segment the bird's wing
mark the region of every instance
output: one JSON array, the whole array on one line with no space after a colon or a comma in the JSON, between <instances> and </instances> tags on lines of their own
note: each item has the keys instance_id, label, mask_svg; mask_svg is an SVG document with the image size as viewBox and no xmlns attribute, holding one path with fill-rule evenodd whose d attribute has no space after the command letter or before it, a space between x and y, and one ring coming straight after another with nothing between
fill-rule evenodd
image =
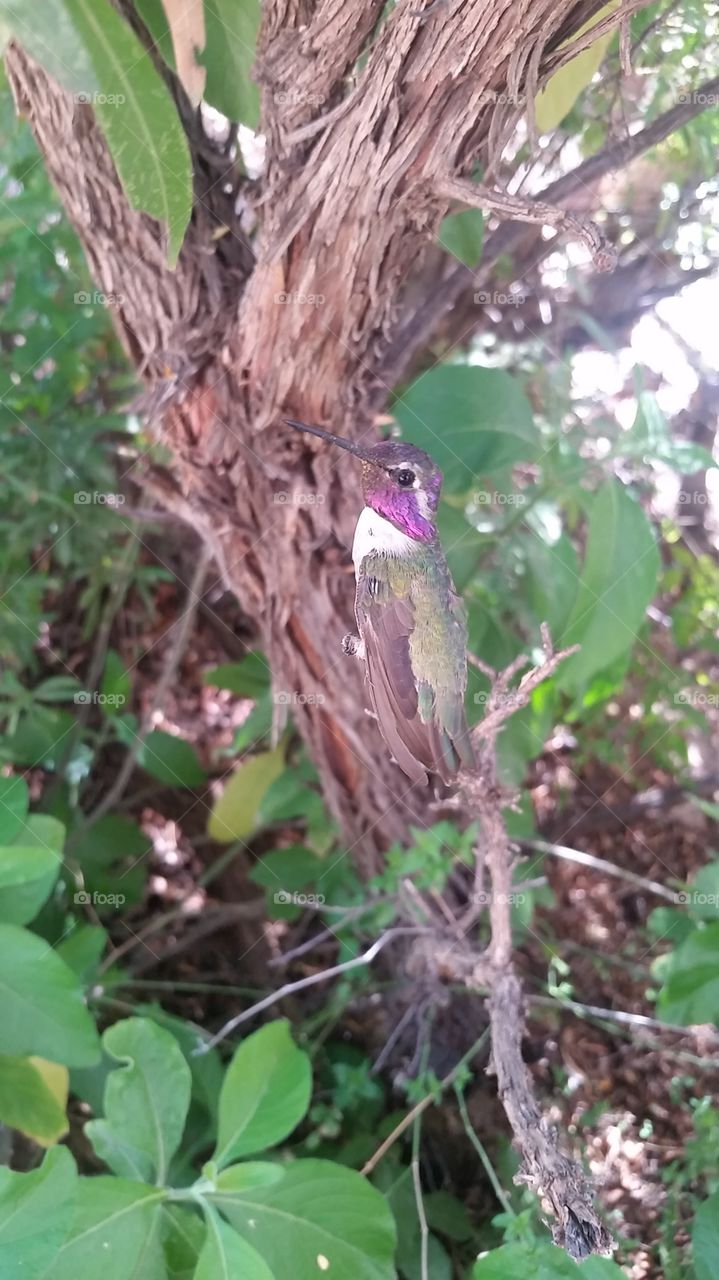
<instances>
[{"instance_id":1,"label":"bird's wing","mask_svg":"<svg viewBox=\"0 0 719 1280\"><path fill-rule=\"evenodd\" d=\"M428 772L437 773L447 782L451 778L440 727L435 719L432 706L427 704L426 688L419 686L412 664L411 638L416 626L415 610L409 594L397 595L384 576L376 576L370 571L360 574L357 586L356 608L359 627L364 640L367 678L372 704L385 740L400 767L412 781L426 785Z\"/></svg>"}]
</instances>

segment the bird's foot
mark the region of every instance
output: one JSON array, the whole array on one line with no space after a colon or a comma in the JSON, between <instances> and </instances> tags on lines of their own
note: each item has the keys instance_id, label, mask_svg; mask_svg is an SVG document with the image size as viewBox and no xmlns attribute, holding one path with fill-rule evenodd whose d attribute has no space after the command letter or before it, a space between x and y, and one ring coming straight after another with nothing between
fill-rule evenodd
<instances>
[{"instance_id":1,"label":"bird's foot","mask_svg":"<svg viewBox=\"0 0 719 1280\"><path fill-rule=\"evenodd\" d=\"M343 652L348 656L355 657L361 660L365 660L365 642L361 637L350 634L346 634L341 641Z\"/></svg>"}]
</instances>

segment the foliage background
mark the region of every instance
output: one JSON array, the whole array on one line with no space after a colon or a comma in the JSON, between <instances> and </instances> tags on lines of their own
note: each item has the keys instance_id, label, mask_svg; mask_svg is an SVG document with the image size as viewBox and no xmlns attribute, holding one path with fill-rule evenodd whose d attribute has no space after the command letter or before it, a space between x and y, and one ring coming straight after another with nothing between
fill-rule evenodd
<instances>
[{"instance_id":1,"label":"foliage background","mask_svg":"<svg viewBox=\"0 0 719 1280\"><path fill-rule=\"evenodd\" d=\"M282 985L352 959L405 916L408 884L459 914L471 900L473 831L447 810L361 880L291 720L303 693L274 686L256 631L187 527L158 509L143 476L163 455L134 399L138 388L112 329L119 300L98 291L5 85L1 105L0 556L0 956L8 981L0 1000L0 1102L5 1162L0 1229L12 1273L58 1279L95 1265L101 1244L117 1276L280 1276L317 1274L330 1254L335 1277L563 1276L575 1265L552 1249L535 1200L511 1181L516 1162L487 1076L482 1009L467 991L413 990L402 972L359 967L283 1001L254 1035L245 1025L235 1055L195 1052L224 1021ZM719 575L716 559L717 295L717 111L706 110L601 187L602 227L620 252L615 274L599 278L572 243L499 263L490 288L473 291L471 327L458 309L387 407L396 429L435 456L445 472L442 538L469 609L472 650L495 668L536 647L544 620L558 643L582 647L508 724L499 740L502 781L521 792L507 819L521 852L513 927L530 1003L525 1052L539 1092L596 1178L620 1247L617 1264L595 1258L582 1265L588 1279L712 1276L719 1240L716 1037L719 991L719 868L716 851ZM617 36L537 103L541 166L520 134L516 152L528 190L679 102L715 68L717 12L686 2L633 15L633 72L622 71ZM478 211L447 217L436 248L441 272L481 266L488 231ZM247 30L223 54L237 59L244 91L229 104L208 29L208 102L249 127L256 124L256 96L247 85ZM434 1100L365 1179L358 1173L406 1112L427 1096ZM467 707L481 719L489 681L473 670ZM151 213L155 196L135 170L124 178ZM604 858L617 872L580 862L571 850ZM317 500L309 488L284 497L299 507ZM127 118L108 107L108 137ZM293 1223L278 1244L277 1214ZM170 194L180 217L184 187Z\"/></svg>"}]
</instances>

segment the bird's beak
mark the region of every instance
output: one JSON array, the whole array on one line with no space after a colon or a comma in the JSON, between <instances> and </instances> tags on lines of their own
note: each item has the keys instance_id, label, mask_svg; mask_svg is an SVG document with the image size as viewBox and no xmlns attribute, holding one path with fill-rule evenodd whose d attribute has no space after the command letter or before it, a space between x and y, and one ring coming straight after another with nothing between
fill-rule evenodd
<instances>
[{"instance_id":1,"label":"bird's beak","mask_svg":"<svg viewBox=\"0 0 719 1280\"><path fill-rule=\"evenodd\" d=\"M293 419L285 418L284 421L294 429L314 435L349 452L355 456L375 466L380 465L373 456L370 448L365 448L347 439L333 434L317 426L307 424Z\"/></svg>"}]
</instances>

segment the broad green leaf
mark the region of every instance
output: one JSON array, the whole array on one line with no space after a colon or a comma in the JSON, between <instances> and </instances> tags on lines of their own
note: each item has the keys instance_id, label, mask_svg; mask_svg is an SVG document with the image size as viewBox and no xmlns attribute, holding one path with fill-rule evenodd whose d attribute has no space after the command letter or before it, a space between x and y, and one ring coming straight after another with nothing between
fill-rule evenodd
<instances>
[{"instance_id":1,"label":"broad green leaf","mask_svg":"<svg viewBox=\"0 0 719 1280\"><path fill-rule=\"evenodd\" d=\"M416 1198L411 1170L405 1167L390 1184L381 1186L394 1217L397 1227L396 1263L401 1274L415 1280L419 1280L422 1274L421 1259L422 1255L421 1228L417 1212ZM452 1280L452 1266L445 1250L438 1239L430 1234L427 1245L428 1255L428 1271L433 1280Z\"/></svg>"},{"instance_id":2,"label":"broad green leaf","mask_svg":"<svg viewBox=\"0 0 719 1280\"><path fill-rule=\"evenodd\" d=\"M279 1280L252 1246L220 1217L212 1208L208 1205L207 1218L207 1235L193 1280L260 1280Z\"/></svg>"},{"instance_id":3,"label":"broad green leaf","mask_svg":"<svg viewBox=\"0 0 719 1280\"><path fill-rule=\"evenodd\" d=\"M68 1088L68 1069L40 1058L0 1056L0 1122L27 1135L43 1146L51 1146L67 1132L68 1126L66 1111Z\"/></svg>"},{"instance_id":4,"label":"broad green leaf","mask_svg":"<svg viewBox=\"0 0 719 1280\"><path fill-rule=\"evenodd\" d=\"M161 1237L160 1205L165 1193L160 1189L114 1177L100 1176L79 1179L76 1209L67 1238L42 1280L76 1280L80 1277L99 1277L103 1280L163 1280L165 1273Z\"/></svg>"},{"instance_id":5,"label":"broad green leaf","mask_svg":"<svg viewBox=\"0 0 719 1280\"><path fill-rule=\"evenodd\" d=\"M299 1160L286 1167L282 1180L275 1185L250 1189L235 1184L235 1177L242 1169L241 1165L225 1170L218 1178L216 1191L208 1194L229 1222L255 1246L277 1278L291 1277L295 1280L317 1280L324 1272L334 1280L394 1280L395 1224L384 1197L356 1171L321 1160Z\"/></svg>"},{"instance_id":6,"label":"broad green leaf","mask_svg":"<svg viewBox=\"0 0 719 1280\"><path fill-rule=\"evenodd\" d=\"M201 786L206 780L206 774L199 762L192 746L183 739L159 730L155 730L149 734L143 745L140 757L141 766L155 778L170 785L189 787Z\"/></svg>"},{"instance_id":7,"label":"broad green leaf","mask_svg":"<svg viewBox=\"0 0 719 1280\"><path fill-rule=\"evenodd\" d=\"M208 822L208 834L217 842L230 842L236 840L246 840L256 829L257 815L263 796L285 767L284 749L281 745L273 750L259 753L244 760L228 781L223 791L215 803Z\"/></svg>"},{"instance_id":8,"label":"broad green leaf","mask_svg":"<svg viewBox=\"0 0 719 1280\"><path fill-rule=\"evenodd\" d=\"M561 68L552 76L545 87L537 96L535 102L535 121L540 133L550 132L565 118L582 92L590 82L600 66L612 37L612 32L600 37ZM619 0L613 0L579 29L578 35L590 30L601 19L617 8Z\"/></svg>"},{"instance_id":9,"label":"broad green leaf","mask_svg":"<svg viewBox=\"0 0 719 1280\"><path fill-rule=\"evenodd\" d=\"M136 36L106 0L65 0L81 41L88 53L102 90L94 104L126 194L131 204L163 222L167 230L169 262L176 262L192 209L192 178L189 147L173 101L166 86Z\"/></svg>"},{"instance_id":10,"label":"broad green leaf","mask_svg":"<svg viewBox=\"0 0 719 1280\"><path fill-rule=\"evenodd\" d=\"M162 1207L164 1251L167 1270L167 1280L195 1280L195 1271L206 1236L206 1228L202 1219L183 1205L170 1202Z\"/></svg>"},{"instance_id":11,"label":"broad green leaf","mask_svg":"<svg viewBox=\"0 0 719 1280\"><path fill-rule=\"evenodd\" d=\"M403 438L430 453L443 472L446 490L452 493L469 493L479 486L481 475L521 460L530 461L538 455L539 439L530 404L518 381L502 370L469 365L439 365L419 376L393 406L392 413L401 426Z\"/></svg>"},{"instance_id":12,"label":"broad green leaf","mask_svg":"<svg viewBox=\"0 0 719 1280\"><path fill-rule=\"evenodd\" d=\"M5 845L11 843L21 831L23 821L28 813L29 796L27 784L23 778L2 776L0 780L0 844Z\"/></svg>"},{"instance_id":13,"label":"broad green leaf","mask_svg":"<svg viewBox=\"0 0 719 1280\"><path fill-rule=\"evenodd\" d=\"M481 210L469 208L460 212L447 215L441 223L438 239L441 246L461 262L471 268L476 268L481 260L484 230L484 218Z\"/></svg>"},{"instance_id":14,"label":"broad green leaf","mask_svg":"<svg viewBox=\"0 0 719 1280\"><path fill-rule=\"evenodd\" d=\"M217 1145L213 1159L221 1167L242 1156L261 1151L280 1142L290 1134L305 1115L311 1098L312 1076L309 1057L295 1045L287 1021L279 1020L267 1025L246 1038L237 1049L227 1070L220 1097Z\"/></svg>"},{"instance_id":15,"label":"broad green leaf","mask_svg":"<svg viewBox=\"0 0 719 1280\"><path fill-rule=\"evenodd\" d=\"M438 527L440 538L457 590L461 593L475 575L482 553L486 550L489 540L486 535L480 534L469 522L463 512L445 501L441 501L438 510Z\"/></svg>"},{"instance_id":16,"label":"broad green leaf","mask_svg":"<svg viewBox=\"0 0 719 1280\"><path fill-rule=\"evenodd\" d=\"M56 1255L68 1232L77 1185L75 1166L69 1151L63 1147L56 1147L47 1154L40 1168L30 1173L17 1173L0 1166L0 1252L3 1280L29 1280L46 1275L46 1269Z\"/></svg>"},{"instance_id":17,"label":"broad green leaf","mask_svg":"<svg viewBox=\"0 0 719 1280\"><path fill-rule=\"evenodd\" d=\"M205 82L205 69L197 62L197 57L203 50L205 45L204 0L162 0L172 36L175 66L180 80L193 106L197 108L202 100Z\"/></svg>"},{"instance_id":18,"label":"broad green leaf","mask_svg":"<svg viewBox=\"0 0 719 1280\"><path fill-rule=\"evenodd\" d=\"M643 390L638 396L636 417L630 429L621 436L616 448L618 456L639 457L648 462L660 461L682 474L690 475L697 471L714 467L715 463L711 451L689 440L677 437L653 394Z\"/></svg>"},{"instance_id":19,"label":"broad green leaf","mask_svg":"<svg viewBox=\"0 0 719 1280\"><path fill-rule=\"evenodd\" d=\"M18 845L0 848L0 921L15 924L24 924L33 920L50 893L59 873L61 863L59 854L51 849L40 847L23 847Z\"/></svg>"},{"instance_id":20,"label":"broad green leaf","mask_svg":"<svg viewBox=\"0 0 719 1280\"><path fill-rule=\"evenodd\" d=\"M207 102L233 121L237 121L256 129L259 124L259 91L251 75L255 56L260 19L260 0L205 0L206 50L200 60L207 69L205 96Z\"/></svg>"},{"instance_id":21,"label":"broad green leaf","mask_svg":"<svg viewBox=\"0 0 719 1280\"><path fill-rule=\"evenodd\" d=\"M624 1273L613 1261L595 1256L584 1260L579 1266L563 1249L536 1241L531 1243L509 1244L491 1251L476 1262L472 1275L472 1280L626 1280Z\"/></svg>"},{"instance_id":22,"label":"broad green leaf","mask_svg":"<svg viewBox=\"0 0 719 1280\"><path fill-rule=\"evenodd\" d=\"M668 974L658 999L658 1010L661 1018L669 1022L690 1025L711 1022L719 1024L719 923L695 929L673 953Z\"/></svg>"},{"instance_id":23,"label":"broad green leaf","mask_svg":"<svg viewBox=\"0 0 719 1280\"><path fill-rule=\"evenodd\" d=\"M716 1280L717 1268L717 1260L719 1256L719 1191L698 1207L691 1230L694 1269L696 1280Z\"/></svg>"},{"instance_id":24,"label":"broad green leaf","mask_svg":"<svg viewBox=\"0 0 719 1280\"><path fill-rule=\"evenodd\" d=\"M100 691L103 699L102 708L106 714L113 715L126 706L129 702L131 691L131 685L130 676L117 652L109 649L107 656Z\"/></svg>"},{"instance_id":25,"label":"broad green leaf","mask_svg":"<svg viewBox=\"0 0 719 1280\"><path fill-rule=\"evenodd\" d=\"M16 843L20 845L38 847L55 851L59 856L64 848L66 833L65 825L58 819L48 814L37 813L28 815L23 824L22 831L16 838Z\"/></svg>"},{"instance_id":26,"label":"broad green leaf","mask_svg":"<svg viewBox=\"0 0 719 1280\"><path fill-rule=\"evenodd\" d=\"M94 976L107 943L107 931L99 926L79 923L70 935L62 939L56 948L56 953L72 971L87 985Z\"/></svg>"},{"instance_id":27,"label":"broad green leaf","mask_svg":"<svg viewBox=\"0 0 719 1280\"><path fill-rule=\"evenodd\" d=\"M237 695L255 699L270 687L270 671L264 655L258 651L253 651L238 662L221 664L204 673L202 678L204 684L229 690Z\"/></svg>"},{"instance_id":28,"label":"broad green leaf","mask_svg":"<svg viewBox=\"0 0 719 1280\"><path fill-rule=\"evenodd\" d=\"M100 88L88 50L77 40L77 33L64 0L34 0L31 6L25 0L0 0L0 14L18 41L64 88L73 93L83 91L89 96Z\"/></svg>"},{"instance_id":29,"label":"broad green leaf","mask_svg":"<svg viewBox=\"0 0 719 1280\"><path fill-rule=\"evenodd\" d=\"M15 1055L35 1054L71 1066L89 1066L98 1060L100 1047L93 1020L85 1006L82 988L72 972L42 938L14 925L3 923L0 927L0 1052Z\"/></svg>"},{"instance_id":30,"label":"broad green leaf","mask_svg":"<svg viewBox=\"0 0 719 1280\"><path fill-rule=\"evenodd\" d=\"M581 651L566 661L559 670L557 680L560 687L573 690L583 687L594 674L605 669L632 647L656 587L660 561L652 527L641 506L616 479L606 481L594 496L588 527L586 552L577 597L567 626L561 637L562 646L581 643Z\"/></svg>"},{"instance_id":31,"label":"broad green leaf","mask_svg":"<svg viewBox=\"0 0 719 1280\"><path fill-rule=\"evenodd\" d=\"M690 916L696 920L719 920L719 862L712 862L699 870L693 880L687 894L688 898L687 909Z\"/></svg>"},{"instance_id":32,"label":"broad green leaf","mask_svg":"<svg viewBox=\"0 0 719 1280\"><path fill-rule=\"evenodd\" d=\"M149 1019L132 1017L116 1023L105 1032L102 1042L106 1052L123 1065L108 1076L104 1101L104 1119L87 1122L85 1131L98 1155L119 1175L162 1184L166 1181L170 1162L180 1142L190 1101L191 1083L190 1070L174 1037Z\"/></svg>"},{"instance_id":33,"label":"broad green leaf","mask_svg":"<svg viewBox=\"0 0 719 1280\"><path fill-rule=\"evenodd\" d=\"M528 565L528 595L536 618L539 622L546 621L553 636L561 635L567 623L577 595L580 579L579 563L574 545L566 534L562 534L554 544L550 545L536 535L531 536L526 545Z\"/></svg>"}]
</instances>

